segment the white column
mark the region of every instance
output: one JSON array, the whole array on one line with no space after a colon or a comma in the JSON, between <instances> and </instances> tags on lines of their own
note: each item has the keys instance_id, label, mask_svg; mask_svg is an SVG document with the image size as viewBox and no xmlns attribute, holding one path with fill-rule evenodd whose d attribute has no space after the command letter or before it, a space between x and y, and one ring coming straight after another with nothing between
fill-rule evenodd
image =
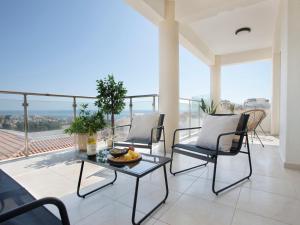
<instances>
[{"instance_id":1,"label":"white column","mask_svg":"<svg viewBox=\"0 0 300 225\"><path fill-rule=\"evenodd\" d=\"M178 128L179 122L179 45L178 24L175 20L175 1L165 0L165 20L159 24L159 108L160 112L166 114L164 123L166 131L166 136L167 152L170 148L172 143L173 134L174 130Z\"/></svg>"},{"instance_id":2,"label":"white column","mask_svg":"<svg viewBox=\"0 0 300 225\"><path fill-rule=\"evenodd\" d=\"M214 103L218 104L220 102L221 88L221 67L220 58L219 56L215 56L215 64L210 66L210 99L214 101Z\"/></svg>"},{"instance_id":3,"label":"white column","mask_svg":"<svg viewBox=\"0 0 300 225\"><path fill-rule=\"evenodd\" d=\"M283 160L286 167L300 169L300 140L299 136L300 120L300 103L299 105L300 97L300 69L299 65L300 53L300 46L299 42L300 38L300 0L283 0L283 4L281 8L282 12L281 47L281 78L280 121L280 152Z\"/></svg>"},{"instance_id":4,"label":"white column","mask_svg":"<svg viewBox=\"0 0 300 225\"><path fill-rule=\"evenodd\" d=\"M272 61L273 65L272 84L272 97L271 108L271 134L274 135L279 135L280 114L280 84L281 64L281 56L280 52L273 52L273 56Z\"/></svg>"}]
</instances>

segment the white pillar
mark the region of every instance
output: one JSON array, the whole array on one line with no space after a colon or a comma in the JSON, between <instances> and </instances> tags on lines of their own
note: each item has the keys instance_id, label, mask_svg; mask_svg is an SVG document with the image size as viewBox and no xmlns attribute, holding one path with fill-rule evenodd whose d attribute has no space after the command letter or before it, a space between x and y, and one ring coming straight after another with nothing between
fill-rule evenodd
<instances>
[{"instance_id":1,"label":"white pillar","mask_svg":"<svg viewBox=\"0 0 300 225\"><path fill-rule=\"evenodd\" d=\"M215 56L215 64L210 66L210 99L214 101L214 103L218 104L219 103L221 99L220 94L221 96L221 67L220 58L219 56Z\"/></svg>"},{"instance_id":2,"label":"white pillar","mask_svg":"<svg viewBox=\"0 0 300 225\"><path fill-rule=\"evenodd\" d=\"M160 112L166 114L164 123L166 131L166 136L167 152L170 148L172 143L173 134L174 130L178 128L179 122L179 45L178 24L175 20L175 1L165 0L165 20L159 24L159 108Z\"/></svg>"},{"instance_id":3,"label":"white pillar","mask_svg":"<svg viewBox=\"0 0 300 225\"><path fill-rule=\"evenodd\" d=\"M273 52L273 56L272 61L273 65L272 85L272 89L271 116L271 134L274 135L279 135L280 114L280 84L281 64L281 56L280 52Z\"/></svg>"},{"instance_id":4,"label":"white pillar","mask_svg":"<svg viewBox=\"0 0 300 225\"><path fill-rule=\"evenodd\" d=\"M281 8L282 12L281 47L281 78L280 121L280 152L283 160L286 167L300 169L300 140L299 136L300 120L300 103L299 105L300 97L300 69L299 65L300 53L300 46L299 42L300 38L300 0L283 0L283 4Z\"/></svg>"}]
</instances>

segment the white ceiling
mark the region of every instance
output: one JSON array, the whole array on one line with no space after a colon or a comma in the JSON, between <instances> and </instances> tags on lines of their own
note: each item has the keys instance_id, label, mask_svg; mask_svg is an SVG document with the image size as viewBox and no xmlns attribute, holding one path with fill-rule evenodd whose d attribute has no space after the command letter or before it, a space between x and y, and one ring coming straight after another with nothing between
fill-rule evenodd
<instances>
[{"instance_id":1,"label":"white ceiling","mask_svg":"<svg viewBox=\"0 0 300 225\"><path fill-rule=\"evenodd\" d=\"M273 36L277 11L278 0L175 0L176 8L175 16L180 25L185 27L182 31L188 30L189 34L193 33L193 37L197 36L199 42L203 43L215 54L221 55L271 47L273 42ZM164 17L164 0L124 0L133 5L137 5L143 3L148 7L134 7L149 19L151 9L161 21ZM235 36L235 30L245 26L251 27L252 31L249 35ZM151 20L158 25L159 20ZM191 43L197 47L197 43Z\"/></svg>"},{"instance_id":2,"label":"white ceiling","mask_svg":"<svg viewBox=\"0 0 300 225\"><path fill-rule=\"evenodd\" d=\"M276 8L273 0L261 1L254 1L246 1L253 3L249 5L241 7L236 7L225 10L222 7L218 8L209 8L206 12L205 10L197 16L190 12L188 16L184 16L183 10L187 10L183 7L181 10L181 4L178 4L178 16L182 16L178 20L189 25L193 30L212 51L216 54L225 54L269 47L272 47L273 35L273 31L275 26ZM248 34L239 36L234 35L237 29L245 26L250 27L252 31ZM253 2L257 2L254 5Z\"/></svg>"}]
</instances>

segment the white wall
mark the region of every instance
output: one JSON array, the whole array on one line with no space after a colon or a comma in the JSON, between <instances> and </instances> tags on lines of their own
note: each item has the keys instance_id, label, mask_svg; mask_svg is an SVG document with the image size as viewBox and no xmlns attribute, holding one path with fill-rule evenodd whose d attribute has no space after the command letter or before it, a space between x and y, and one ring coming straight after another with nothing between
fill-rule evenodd
<instances>
[{"instance_id":1,"label":"white wall","mask_svg":"<svg viewBox=\"0 0 300 225\"><path fill-rule=\"evenodd\" d=\"M300 168L300 140L299 136L300 120L300 103L299 105L300 97L300 69L299 65L300 53L300 0L283 0L281 9L282 11L282 18L281 23L282 27L281 32L281 96L280 102L281 106L280 117L280 149L281 155L286 167Z\"/></svg>"}]
</instances>

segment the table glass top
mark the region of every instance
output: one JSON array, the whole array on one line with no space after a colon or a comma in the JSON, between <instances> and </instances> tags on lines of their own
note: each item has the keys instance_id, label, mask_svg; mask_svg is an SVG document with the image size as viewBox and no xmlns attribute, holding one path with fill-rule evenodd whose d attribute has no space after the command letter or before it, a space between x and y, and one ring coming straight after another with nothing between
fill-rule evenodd
<instances>
[{"instance_id":1,"label":"table glass top","mask_svg":"<svg viewBox=\"0 0 300 225\"><path fill-rule=\"evenodd\" d=\"M142 155L142 159L140 161L132 163L128 163L119 165L114 165L110 164L107 160L107 156L109 155L109 150L103 150L95 156L87 156L86 152L81 152L77 151L76 154L76 158L80 160L82 160L102 166L106 168L134 176L139 177L143 176L149 173L162 166L171 161L171 158L156 155L144 154L140 154Z\"/></svg>"}]
</instances>

